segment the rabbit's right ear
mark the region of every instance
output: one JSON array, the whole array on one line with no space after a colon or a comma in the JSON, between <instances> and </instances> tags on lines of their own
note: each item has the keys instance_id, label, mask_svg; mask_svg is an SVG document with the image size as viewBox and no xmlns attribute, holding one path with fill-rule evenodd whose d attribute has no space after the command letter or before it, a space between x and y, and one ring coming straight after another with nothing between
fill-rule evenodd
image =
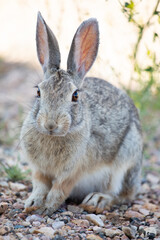
<instances>
[{"instance_id":1,"label":"rabbit's right ear","mask_svg":"<svg viewBox=\"0 0 160 240\"><path fill-rule=\"evenodd\" d=\"M96 19L92 18L88 19L88 20L83 22L77 30L73 39L68 58L67 63L67 67L68 71L70 71L80 79L81 79L80 83L82 80L91 67L97 55L99 42L99 32L98 23Z\"/></svg>"},{"instance_id":2,"label":"rabbit's right ear","mask_svg":"<svg viewBox=\"0 0 160 240\"><path fill-rule=\"evenodd\" d=\"M37 53L40 64L41 63L44 73L48 70L55 70L59 69L60 63L60 53L58 43L53 33L46 23L45 22L40 12L38 12L37 23L36 35Z\"/></svg>"}]
</instances>

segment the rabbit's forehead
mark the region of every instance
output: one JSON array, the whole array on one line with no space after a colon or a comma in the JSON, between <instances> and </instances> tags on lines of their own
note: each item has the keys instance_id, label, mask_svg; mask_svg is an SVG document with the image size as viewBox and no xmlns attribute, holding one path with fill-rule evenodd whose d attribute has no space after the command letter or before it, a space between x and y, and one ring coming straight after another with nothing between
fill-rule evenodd
<instances>
[{"instance_id":1,"label":"rabbit's forehead","mask_svg":"<svg viewBox=\"0 0 160 240\"><path fill-rule=\"evenodd\" d=\"M73 84L69 75L65 74L66 75L59 74L55 74L51 76L47 79L46 79L39 84L40 89L48 92L67 92L71 91L76 88L74 84Z\"/></svg>"}]
</instances>

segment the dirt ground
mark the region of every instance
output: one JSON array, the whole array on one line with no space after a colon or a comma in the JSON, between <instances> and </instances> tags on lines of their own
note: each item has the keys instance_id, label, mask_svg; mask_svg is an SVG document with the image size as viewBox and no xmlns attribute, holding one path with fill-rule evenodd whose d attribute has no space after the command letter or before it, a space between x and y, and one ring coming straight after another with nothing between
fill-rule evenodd
<instances>
[{"instance_id":1,"label":"dirt ground","mask_svg":"<svg viewBox=\"0 0 160 240\"><path fill-rule=\"evenodd\" d=\"M32 240L67 239L73 239L77 240L82 239L98 240L105 239L121 239L125 240L130 239L160 239L160 127L155 130L153 136L146 136L144 133L144 155L142 177L142 185L140 193L132 203L125 204L107 209L100 214L88 213L78 206L71 204L67 205L66 203L50 217L45 217L33 214L26 214L24 211L24 204L25 200L29 195L32 189L29 167L22 154L20 150L19 134L22 122L27 112L30 108L34 99L35 91L33 87L36 83L40 81L41 77L37 70L28 65L16 63L8 63L2 60L0 63L0 152L0 239L8 240L11 239ZM27 171L26 179L14 182L10 179L4 168L17 164L23 173Z\"/></svg>"}]
</instances>

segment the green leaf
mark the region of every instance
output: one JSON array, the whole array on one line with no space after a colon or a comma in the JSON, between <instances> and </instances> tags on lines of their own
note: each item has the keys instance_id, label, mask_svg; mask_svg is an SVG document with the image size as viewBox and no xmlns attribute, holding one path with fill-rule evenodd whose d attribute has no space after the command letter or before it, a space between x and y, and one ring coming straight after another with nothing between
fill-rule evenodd
<instances>
[{"instance_id":1,"label":"green leaf","mask_svg":"<svg viewBox=\"0 0 160 240\"><path fill-rule=\"evenodd\" d=\"M133 1L132 0L128 3L129 2L125 2L125 7L129 9L134 10L135 5Z\"/></svg>"},{"instance_id":2,"label":"green leaf","mask_svg":"<svg viewBox=\"0 0 160 240\"><path fill-rule=\"evenodd\" d=\"M155 43L155 41L158 36L159 35L155 32L153 36L153 40Z\"/></svg>"},{"instance_id":3,"label":"green leaf","mask_svg":"<svg viewBox=\"0 0 160 240\"><path fill-rule=\"evenodd\" d=\"M149 72L154 72L154 68L152 66L148 66L148 67L144 69L144 71Z\"/></svg>"}]
</instances>

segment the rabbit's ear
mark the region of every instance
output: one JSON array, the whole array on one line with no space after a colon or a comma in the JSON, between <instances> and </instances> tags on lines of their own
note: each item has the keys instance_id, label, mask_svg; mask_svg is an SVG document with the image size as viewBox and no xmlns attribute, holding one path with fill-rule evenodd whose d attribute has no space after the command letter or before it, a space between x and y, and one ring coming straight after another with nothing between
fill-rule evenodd
<instances>
[{"instance_id":1,"label":"rabbit's ear","mask_svg":"<svg viewBox=\"0 0 160 240\"><path fill-rule=\"evenodd\" d=\"M97 55L99 42L99 32L98 23L96 19L92 18L85 21L83 22L77 30L73 39L68 58L67 63L67 69L78 76L79 78L83 79L85 75L91 67Z\"/></svg>"},{"instance_id":2,"label":"rabbit's ear","mask_svg":"<svg viewBox=\"0 0 160 240\"><path fill-rule=\"evenodd\" d=\"M37 53L39 61L41 64L43 68L44 74L48 68L50 70L53 69L59 69L60 63L60 53L58 43L53 33L46 23L45 22L40 12L38 12L37 23L36 35Z\"/></svg>"}]
</instances>

